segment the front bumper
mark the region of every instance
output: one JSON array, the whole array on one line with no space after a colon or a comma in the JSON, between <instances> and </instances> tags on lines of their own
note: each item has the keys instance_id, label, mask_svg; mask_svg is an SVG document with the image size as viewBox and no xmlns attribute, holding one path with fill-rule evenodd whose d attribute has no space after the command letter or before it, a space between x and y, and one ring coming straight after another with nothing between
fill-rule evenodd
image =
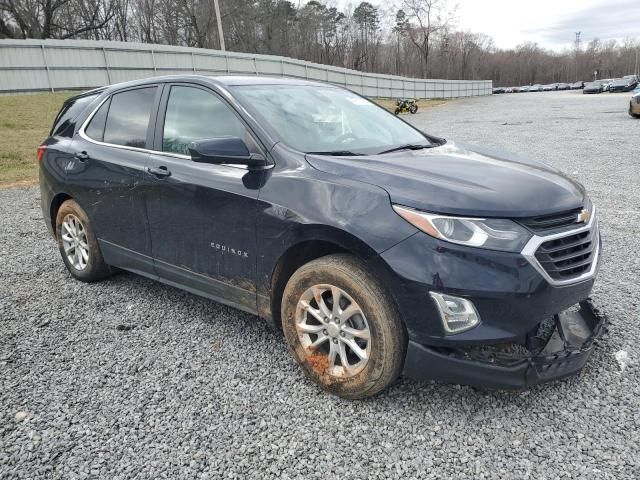
<instances>
[{"instance_id":1,"label":"front bumper","mask_svg":"<svg viewBox=\"0 0 640 480\"><path fill-rule=\"evenodd\" d=\"M463 384L492 389L513 390L520 390L542 383L566 377L578 373L584 366L591 354L595 340L605 331L606 317L594 308L590 300L581 301L579 310L561 312L553 317L554 329L543 336L530 336L523 345L505 344L489 348L453 348L429 347L410 340L404 367L404 374L413 378Z\"/></svg>"}]
</instances>

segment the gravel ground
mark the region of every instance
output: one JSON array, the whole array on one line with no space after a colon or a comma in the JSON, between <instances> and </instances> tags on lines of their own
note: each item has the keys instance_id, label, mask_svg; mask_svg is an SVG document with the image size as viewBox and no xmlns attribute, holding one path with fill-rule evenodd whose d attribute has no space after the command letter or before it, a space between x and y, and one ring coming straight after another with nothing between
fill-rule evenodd
<instances>
[{"instance_id":1,"label":"gravel ground","mask_svg":"<svg viewBox=\"0 0 640 480\"><path fill-rule=\"evenodd\" d=\"M352 402L329 397L305 380L290 358L281 338L255 317L126 273L99 284L85 285L70 279L41 220L37 188L0 190L0 479L75 478L474 478L559 478L630 479L640 477L640 390L637 341L640 337L640 243L635 222L640 221L640 199L637 139L640 125L625 114L628 95L586 95L556 92L499 96L456 101L407 118L434 134L519 151L564 169L586 185L599 209L605 246L604 259L593 300L611 319L610 333L599 346L581 377L542 386L520 394L482 393L466 387L414 382L404 379L374 399Z\"/></svg>"}]
</instances>

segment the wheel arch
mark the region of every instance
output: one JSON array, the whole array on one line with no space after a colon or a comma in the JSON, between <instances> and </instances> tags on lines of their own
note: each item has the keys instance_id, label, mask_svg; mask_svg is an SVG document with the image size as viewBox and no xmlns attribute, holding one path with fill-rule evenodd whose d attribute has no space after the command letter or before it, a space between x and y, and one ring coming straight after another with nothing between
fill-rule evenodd
<instances>
[{"instance_id":1,"label":"wheel arch","mask_svg":"<svg viewBox=\"0 0 640 480\"><path fill-rule=\"evenodd\" d=\"M73 197L66 193L62 192L55 195L52 199L50 205L50 219L52 230L57 238L56 221L57 213L60 207L64 202L68 200L73 199Z\"/></svg>"},{"instance_id":2,"label":"wheel arch","mask_svg":"<svg viewBox=\"0 0 640 480\"><path fill-rule=\"evenodd\" d=\"M360 239L349 233L334 227L323 226L319 227L310 227L297 234L294 242L290 243L274 263L271 269L267 287L269 291L268 300L260 302L259 308L261 315L271 322L277 330L281 332L281 303L285 286L295 271L308 262L328 255L340 253L350 254L366 263L369 260L377 256L377 252Z\"/></svg>"}]
</instances>

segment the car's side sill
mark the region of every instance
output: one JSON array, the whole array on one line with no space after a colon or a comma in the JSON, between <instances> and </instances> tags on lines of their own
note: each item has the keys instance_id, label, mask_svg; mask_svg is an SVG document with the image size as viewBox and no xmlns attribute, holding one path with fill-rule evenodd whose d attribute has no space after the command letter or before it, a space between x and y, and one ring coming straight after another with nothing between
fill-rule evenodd
<instances>
[{"instance_id":1,"label":"car's side sill","mask_svg":"<svg viewBox=\"0 0 640 480\"><path fill-rule=\"evenodd\" d=\"M192 271L188 269L171 264L155 259L154 262L156 272L160 281L165 283L205 297L252 314L258 315L256 303L256 292L209 277Z\"/></svg>"},{"instance_id":2,"label":"car's side sill","mask_svg":"<svg viewBox=\"0 0 640 480\"><path fill-rule=\"evenodd\" d=\"M155 277L155 279L162 283L172 286L196 295L201 296L214 301L237 309L253 315L259 315L255 308L253 309L247 305L238 303L228 299L222 298L205 291L178 283L162 277Z\"/></svg>"},{"instance_id":3,"label":"car's side sill","mask_svg":"<svg viewBox=\"0 0 640 480\"><path fill-rule=\"evenodd\" d=\"M122 270L142 276L176 288L198 296L204 297L215 302L240 310L253 315L258 315L257 311L253 310L245 305L237 304L232 301L218 297L207 292L178 283L165 278L162 278L156 275L146 271L137 270L133 268L118 267Z\"/></svg>"},{"instance_id":4,"label":"car's side sill","mask_svg":"<svg viewBox=\"0 0 640 480\"><path fill-rule=\"evenodd\" d=\"M135 273L141 274L152 278L155 272L153 259L149 256L136 252L103 239L98 239L99 245L106 263L115 267Z\"/></svg>"},{"instance_id":5,"label":"car's side sill","mask_svg":"<svg viewBox=\"0 0 640 480\"><path fill-rule=\"evenodd\" d=\"M251 314L258 315L255 292L208 277L174 265L169 264L130 250L105 240L98 240L106 262L113 266L163 283L212 300L217 302L246 312Z\"/></svg>"}]
</instances>

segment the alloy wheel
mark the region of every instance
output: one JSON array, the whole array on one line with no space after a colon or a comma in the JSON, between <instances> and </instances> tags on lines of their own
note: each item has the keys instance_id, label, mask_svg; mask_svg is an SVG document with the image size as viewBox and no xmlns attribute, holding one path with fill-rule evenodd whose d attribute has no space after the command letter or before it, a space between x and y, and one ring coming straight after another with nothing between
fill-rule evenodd
<instances>
[{"instance_id":1,"label":"alloy wheel","mask_svg":"<svg viewBox=\"0 0 640 480\"><path fill-rule=\"evenodd\" d=\"M84 270L87 266L89 258L89 247L85 228L79 218L72 214L69 214L64 217L61 227L63 232L61 236L64 252L69 263L77 270Z\"/></svg>"},{"instance_id":2,"label":"alloy wheel","mask_svg":"<svg viewBox=\"0 0 640 480\"><path fill-rule=\"evenodd\" d=\"M326 284L319 284L307 289L298 302L296 310L296 328L299 339L312 366L321 373L341 378L353 377L362 371L368 363L371 353L371 331L362 310L349 294L337 286Z\"/></svg>"}]
</instances>

